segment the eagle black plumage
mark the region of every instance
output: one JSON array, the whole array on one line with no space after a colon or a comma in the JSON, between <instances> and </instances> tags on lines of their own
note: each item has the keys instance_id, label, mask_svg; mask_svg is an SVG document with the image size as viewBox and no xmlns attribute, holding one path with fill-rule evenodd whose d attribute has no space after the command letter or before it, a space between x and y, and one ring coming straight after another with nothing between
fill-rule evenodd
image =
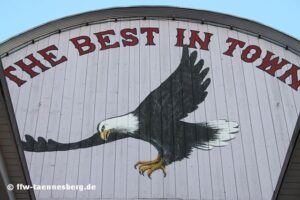
<instances>
[{"instance_id":1,"label":"eagle black plumage","mask_svg":"<svg viewBox=\"0 0 300 200\"><path fill-rule=\"evenodd\" d=\"M125 115L137 120L136 129L117 128L109 119L98 125L98 132L88 138L81 141L67 144L60 143L50 139L48 141L40 136L36 141L31 135L25 135L26 141L22 141L24 150L36 152L55 151L62 151L74 149L85 148L103 144L125 138L131 137L148 142L156 148L158 152L158 158L152 161L140 161L136 163L135 167L139 167L140 174L147 171L149 178L154 170L161 169L166 175L165 167L173 162L188 158L194 148L209 150L215 146L222 146L226 145L228 141L234 138L235 134L238 130L238 124L234 122L229 122L225 120L218 120L210 122L198 123L190 123L182 121L190 112L197 110L199 104L203 102L208 94L206 90L210 84L211 80L206 77L210 68L203 68L204 62L202 59L196 63L197 55L196 51L192 52L189 56L188 47L184 45L180 63L176 70L157 88L150 93L140 104L135 110ZM101 124L109 124L110 129L106 130L105 125ZM116 119L122 117L117 115Z\"/></svg>"}]
</instances>

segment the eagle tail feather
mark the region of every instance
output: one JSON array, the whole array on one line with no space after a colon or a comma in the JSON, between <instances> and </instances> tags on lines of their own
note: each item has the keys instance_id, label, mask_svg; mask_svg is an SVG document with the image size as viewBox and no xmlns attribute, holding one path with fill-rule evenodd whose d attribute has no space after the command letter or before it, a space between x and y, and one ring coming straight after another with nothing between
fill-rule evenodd
<instances>
[{"instance_id":1,"label":"eagle tail feather","mask_svg":"<svg viewBox=\"0 0 300 200\"><path fill-rule=\"evenodd\" d=\"M205 150L210 150L214 148L215 147L222 147L227 145L229 141L234 139L236 137L236 133L239 131L239 127L238 123L230 121L224 120L213 120L215 121L210 121L203 124L206 128L210 130L209 132L214 132L213 137L211 137L205 142L201 142L201 144L197 146L198 149Z\"/></svg>"}]
</instances>

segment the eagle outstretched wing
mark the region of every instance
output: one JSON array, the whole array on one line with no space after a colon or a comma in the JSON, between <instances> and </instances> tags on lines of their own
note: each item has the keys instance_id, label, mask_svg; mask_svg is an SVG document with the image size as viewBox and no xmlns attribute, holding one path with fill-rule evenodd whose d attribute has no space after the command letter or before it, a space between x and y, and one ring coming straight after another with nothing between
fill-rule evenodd
<instances>
[{"instance_id":1,"label":"eagle outstretched wing","mask_svg":"<svg viewBox=\"0 0 300 200\"><path fill-rule=\"evenodd\" d=\"M105 141L100 138L99 133L95 133L90 137L77 142L67 143L60 143L51 139L46 139L42 137L38 137L36 141L32 136L26 134L25 137L26 141L21 141L23 148L25 151L36 152L42 152L61 151L65 151L75 149L87 148L90 147L104 144L112 142L128 137L127 135L122 135L112 134L110 138L109 139Z\"/></svg>"},{"instance_id":2,"label":"eagle outstretched wing","mask_svg":"<svg viewBox=\"0 0 300 200\"><path fill-rule=\"evenodd\" d=\"M197 109L199 104L203 102L207 95L207 91L206 90L209 85L211 81L209 78L205 79L206 75L208 74L209 68L203 69L204 61L201 59L199 62L195 63L197 56L196 50L189 55L188 46L184 45L182 53L181 62L175 71L157 88L148 95L138 107L134 112L137 114L150 113L154 116L159 116L162 111L164 106L171 106L168 112L164 114L166 118L173 119L173 122L181 119L186 117L188 113L192 112ZM143 108L149 108L146 110Z\"/></svg>"}]
</instances>

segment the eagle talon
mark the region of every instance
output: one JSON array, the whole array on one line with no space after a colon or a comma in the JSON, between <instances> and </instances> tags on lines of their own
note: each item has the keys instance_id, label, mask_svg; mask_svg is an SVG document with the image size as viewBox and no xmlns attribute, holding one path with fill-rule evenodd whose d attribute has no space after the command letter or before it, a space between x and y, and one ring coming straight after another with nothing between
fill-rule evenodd
<instances>
[{"instance_id":1,"label":"eagle talon","mask_svg":"<svg viewBox=\"0 0 300 200\"><path fill-rule=\"evenodd\" d=\"M138 161L134 166L135 170L136 169L138 168L139 174L143 175L144 177L144 174L146 171L148 176L151 180L151 174L155 171L161 169L164 175L165 178L166 176L165 165L163 159L159 156L158 155L157 159L150 161Z\"/></svg>"},{"instance_id":2,"label":"eagle talon","mask_svg":"<svg viewBox=\"0 0 300 200\"><path fill-rule=\"evenodd\" d=\"M139 168L139 170L140 174L144 175L144 172L152 167L149 165L141 165Z\"/></svg>"}]
</instances>

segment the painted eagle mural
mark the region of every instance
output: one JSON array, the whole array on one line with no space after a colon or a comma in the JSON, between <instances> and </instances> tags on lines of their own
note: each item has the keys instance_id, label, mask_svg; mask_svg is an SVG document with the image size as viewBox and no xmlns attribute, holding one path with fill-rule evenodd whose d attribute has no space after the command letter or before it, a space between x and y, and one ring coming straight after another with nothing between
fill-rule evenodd
<instances>
[{"instance_id":1,"label":"painted eagle mural","mask_svg":"<svg viewBox=\"0 0 300 200\"><path fill-rule=\"evenodd\" d=\"M180 161L189 157L194 148L205 150L210 150L214 147L218 147L225 146L229 141L233 139L238 131L238 124L235 122L230 122L226 120L220 120L198 123L190 123L181 121L190 113L196 110L199 104L203 102L208 94L206 90L210 84L210 79L206 77L210 68L203 69L204 63L202 59L196 63L197 54L196 50L189 55L188 45L183 47L181 62L175 71L157 88L150 93L140 104L136 109L129 113L124 115L106 119L99 123L97 128L97 132L87 139L72 143L60 143L53 140L40 137L35 140L31 135L25 135L26 141L21 141L25 151L40 152L63 151L90 147L100 145L129 137L145 141L149 143L157 149L158 155L155 160L147 161L138 161L134 166L142 175L146 172L149 178L154 171L161 170L166 177L166 166L176 161Z\"/></svg>"}]
</instances>

